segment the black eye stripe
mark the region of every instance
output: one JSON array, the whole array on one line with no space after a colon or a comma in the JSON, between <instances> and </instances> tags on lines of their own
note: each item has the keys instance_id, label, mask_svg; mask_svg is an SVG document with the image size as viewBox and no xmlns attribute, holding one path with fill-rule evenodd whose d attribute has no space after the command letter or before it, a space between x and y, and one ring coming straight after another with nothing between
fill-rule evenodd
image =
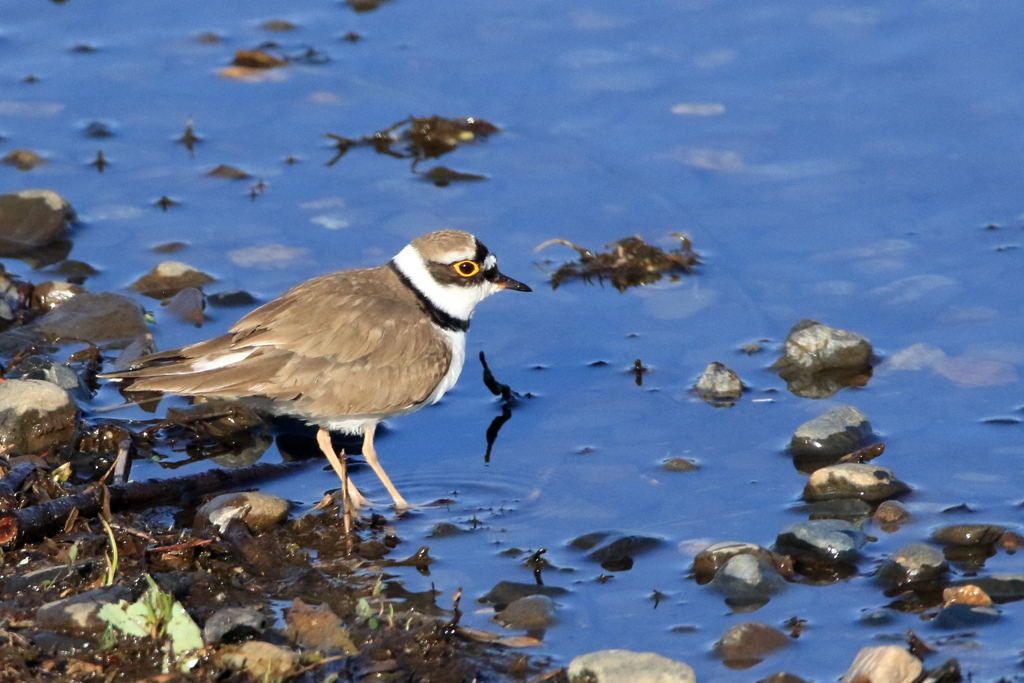
<instances>
[{"instance_id":1,"label":"black eye stripe","mask_svg":"<svg viewBox=\"0 0 1024 683\"><path fill-rule=\"evenodd\" d=\"M474 256L472 260L476 261L477 263L481 263L485 260L489 253L489 251L486 246L482 244L479 240L476 240L476 251Z\"/></svg>"}]
</instances>

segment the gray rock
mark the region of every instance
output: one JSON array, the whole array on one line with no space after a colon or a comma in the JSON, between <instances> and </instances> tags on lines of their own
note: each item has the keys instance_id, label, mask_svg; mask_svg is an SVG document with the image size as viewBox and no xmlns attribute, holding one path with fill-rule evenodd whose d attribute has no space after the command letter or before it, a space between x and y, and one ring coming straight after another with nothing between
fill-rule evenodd
<instances>
[{"instance_id":1,"label":"gray rock","mask_svg":"<svg viewBox=\"0 0 1024 683\"><path fill-rule=\"evenodd\" d=\"M251 306L257 303L255 298L247 292L243 291L233 291L229 292L222 292L209 295L206 299L211 306L222 308L230 307Z\"/></svg>"},{"instance_id":2,"label":"gray rock","mask_svg":"<svg viewBox=\"0 0 1024 683\"><path fill-rule=\"evenodd\" d=\"M0 444L8 446L16 455L41 454L48 450L62 448L70 443L74 435L78 413L78 408L67 392L59 386L46 381L31 379L11 379L0 383Z\"/></svg>"},{"instance_id":3,"label":"gray rock","mask_svg":"<svg viewBox=\"0 0 1024 683\"><path fill-rule=\"evenodd\" d=\"M919 677L923 670L921 662L902 647L893 645L875 647L866 647L859 651L849 669L840 679L841 683L852 683L866 681L873 683L912 683Z\"/></svg>"},{"instance_id":4,"label":"gray rock","mask_svg":"<svg viewBox=\"0 0 1024 683\"><path fill-rule=\"evenodd\" d=\"M451 523L443 522L435 525L428 537L431 538L447 538L462 535L469 532Z\"/></svg>"},{"instance_id":5,"label":"gray rock","mask_svg":"<svg viewBox=\"0 0 1024 683\"><path fill-rule=\"evenodd\" d=\"M531 595L513 601L493 618L507 628L514 629L530 629L545 628L555 623L556 620L554 614L557 608L556 603L550 597L542 595Z\"/></svg>"},{"instance_id":6,"label":"gray rock","mask_svg":"<svg viewBox=\"0 0 1024 683\"><path fill-rule=\"evenodd\" d=\"M69 203L51 190L24 190L17 193L0 195L0 256L15 256L46 245L60 238L66 233L69 222L74 220L75 215Z\"/></svg>"},{"instance_id":7,"label":"gray rock","mask_svg":"<svg viewBox=\"0 0 1024 683\"><path fill-rule=\"evenodd\" d=\"M710 546L696 555L692 567L697 583L702 585L712 580L722 566L735 557L742 555L750 555L755 558L763 561L780 573L786 576L792 576L792 570L787 559L755 544L742 542L722 542Z\"/></svg>"},{"instance_id":8,"label":"gray rock","mask_svg":"<svg viewBox=\"0 0 1024 683\"><path fill-rule=\"evenodd\" d=\"M238 643L258 637L266 627L266 620L262 613L254 607L231 607L220 609L208 618L203 628L202 634L204 643L208 645L218 645L222 643Z\"/></svg>"},{"instance_id":9,"label":"gray rock","mask_svg":"<svg viewBox=\"0 0 1024 683\"><path fill-rule=\"evenodd\" d=\"M856 333L835 329L814 321L806 320L797 324L790 332L784 344L785 361L792 366L814 372L827 369L857 367L868 363L872 354L872 347L867 339Z\"/></svg>"},{"instance_id":10,"label":"gray rock","mask_svg":"<svg viewBox=\"0 0 1024 683\"><path fill-rule=\"evenodd\" d=\"M865 520L871 516L872 506L863 500L856 498L840 498L809 503L799 508L800 511L806 513L811 520L828 519L838 519L853 522L859 522Z\"/></svg>"},{"instance_id":11,"label":"gray rock","mask_svg":"<svg viewBox=\"0 0 1024 683\"><path fill-rule=\"evenodd\" d=\"M769 625L757 622L745 622L729 627L713 648L713 654L724 661L729 668L738 669L750 668L763 660L765 656L776 650L786 647L789 643L789 637Z\"/></svg>"},{"instance_id":12,"label":"gray rock","mask_svg":"<svg viewBox=\"0 0 1024 683\"><path fill-rule=\"evenodd\" d=\"M931 536L932 540L939 544L946 546L950 545L961 546L992 545L999 541L1000 537L1007 531L1007 527L987 524L961 524L944 526L934 531Z\"/></svg>"},{"instance_id":13,"label":"gray rock","mask_svg":"<svg viewBox=\"0 0 1024 683\"><path fill-rule=\"evenodd\" d=\"M209 524L220 526L225 517L236 517L242 519L253 533L259 534L269 530L287 518L290 505L287 500L274 495L257 492L244 492L219 495L198 508L196 512L196 525L200 527Z\"/></svg>"},{"instance_id":14,"label":"gray rock","mask_svg":"<svg viewBox=\"0 0 1024 683\"><path fill-rule=\"evenodd\" d=\"M51 657L55 656L70 657L89 650L98 649L97 645L93 640L48 632L37 632L32 637L32 644L43 654Z\"/></svg>"},{"instance_id":15,"label":"gray rock","mask_svg":"<svg viewBox=\"0 0 1024 683\"><path fill-rule=\"evenodd\" d=\"M495 609L499 611L503 610L512 602L520 598L533 595L542 595L550 597L556 597L564 595L568 592L563 588L555 586L546 586L528 583L501 581L494 586L486 595L479 599L480 603L493 605Z\"/></svg>"},{"instance_id":16,"label":"gray rock","mask_svg":"<svg viewBox=\"0 0 1024 683\"><path fill-rule=\"evenodd\" d=\"M654 653L640 653L624 650L603 650L582 655L573 659L568 668L569 683L696 683L696 677L692 668L684 663L669 659Z\"/></svg>"},{"instance_id":17,"label":"gray rock","mask_svg":"<svg viewBox=\"0 0 1024 683\"><path fill-rule=\"evenodd\" d=\"M994 623L1000 619L1001 613L998 609L990 607L976 606L955 603L943 608L932 622L933 626L938 629L951 630L970 629Z\"/></svg>"},{"instance_id":18,"label":"gray rock","mask_svg":"<svg viewBox=\"0 0 1024 683\"><path fill-rule=\"evenodd\" d=\"M20 574L16 574L3 583L3 593L10 595L16 595L25 591L39 589L44 585L50 585L66 581L70 579L85 579L92 569L92 563L79 563L73 566L61 565L36 570Z\"/></svg>"},{"instance_id":19,"label":"gray rock","mask_svg":"<svg viewBox=\"0 0 1024 683\"><path fill-rule=\"evenodd\" d=\"M128 288L145 296L157 299L165 299L173 296L186 288L194 288L201 289L205 285L215 282L212 277L186 264L175 261L166 261L159 264L148 273L132 284Z\"/></svg>"},{"instance_id":20,"label":"gray rock","mask_svg":"<svg viewBox=\"0 0 1024 683\"><path fill-rule=\"evenodd\" d=\"M839 520L813 520L789 525L779 533L776 542L776 551L785 553L808 554L823 560L831 561L850 562L855 561L859 550L866 542L866 536L859 527L851 523Z\"/></svg>"},{"instance_id":21,"label":"gray rock","mask_svg":"<svg viewBox=\"0 0 1024 683\"><path fill-rule=\"evenodd\" d=\"M740 554L730 559L717 571L711 584L716 590L731 598L752 599L764 599L784 589L787 584L771 564L750 554Z\"/></svg>"},{"instance_id":22,"label":"gray rock","mask_svg":"<svg viewBox=\"0 0 1024 683\"><path fill-rule=\"evenodd\" d=\"M872 428L866 417L859 411L852 407L843 405L835 407L822 415L801 425L792 436L790 449L793 454L820 457L841 457L865 445L872 434Z\"/></svg>"},{"instance_id":23,"label":"gray rock","mask_svg":"<svg viewBox=\"0 0 1024 683\"><path fill-rule=\"evenodd\" d=\"M205 298L201 290L194 287L188 287L175 294L168 300L164 302L166 306L166 312L183 322L199 326L204 322L208 320L204 313L205 305Z\"/></svg>"},{"instance_id":24,"label":"gray rock","mask_svg":"<svg viewBox=\"0 0 1024 683\"><path fill-rule=\"evenodd\" d=\"M723 363L713 362L707 366L695 386L700 398L711 405L725 407L732 406L742 395L743 385L737 373L727 367Z\"/></svg>"},{"instance_id":25,"label":"gray rock","mask_svg":"<svg viewBox=\"0 0 1024 683\"><path fill-rule=\"evenodd\" d=\"M92 399L92 394L77 374L68 367L43 356L30 356L8 372L5 379L31 379L47 381L64 389L72 395L77 400L88 401Z\"/></svg>"},{"instance_id":26,"label":"gray rock","mask_svg":"<svg viewBox=\"0 0 1024 683\"><path fill-rule=\"evenodd\" d=\"M35 627L39 629L74 635L97 635L103 633L107 624L98 618L97 613L104 604L117 603L121 600L132 601L132 592L121 586L111 586L85 592L81 594L47 603L41 606L36 613Z\"/></svg>"},{"instance_id":27,"label":"gray rock","mask_svg":"<svg viewBox=\"0 0 1024 683\"><path fill-rule=\"evenodd\" d=\"M869 464L845 463L825 467L813 472L804 488L803 497L809 502L845 498L858 498L865 501L875 502L889 499L907 492L910 488L896 477L890 469Z\"/></svg>"},{"instance_id":28,"label":"gray rock","mask_svg":"<svg viewBox=\"0 0 1024 683\"><path fill-rule=\"evenodd\" d=\"M932 584L941 581L948 568L942 553L936 548L924 543L912 543L899 549L882 564L877 575L878 579L886 588L891 589L913 585Z\"/></svg>"},{"instance_id":29,"label":"gray rock","mask_svg":"<svg viewBox=\"0 0 1024 683\"><path fill-rule=\"evenodd\" d=\"M106 292L97 294L89 293L77 295L36 320L29 327L33 331L56 340L64 339L89 341L104 348L123 348L148 331L141 307L130 298L116 293Z\"/></svg>"}]
</instances>

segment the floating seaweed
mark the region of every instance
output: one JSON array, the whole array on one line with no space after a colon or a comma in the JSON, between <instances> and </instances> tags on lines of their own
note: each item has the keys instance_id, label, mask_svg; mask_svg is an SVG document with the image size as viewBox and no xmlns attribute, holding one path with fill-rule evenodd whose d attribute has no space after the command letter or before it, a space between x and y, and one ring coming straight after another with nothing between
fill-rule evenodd
<instances>
[{"instance_id":1,"label":"floating seaweed","mask_svg":"<svg viewBox=\"0 0 1024 683\"><path fill-rule=\"evenodd\" d=\"M463 145L476 143L500 131L496 126L484 120L471 118L450 119L434 115L429 117L410 117L372 134L355 140L330 133L324 134L335 141L336 155L326 165L332 166L353 147L371 147L378 153L401 159L412 159L411 171L442 187L452 182L484 180L483 176L462 173L443 167L438 167L424 173L417 172L417 164L426 159L438 158L453 151Z\"/></svg>"},{"instance_id":2,"label":"floating seaweed","mask_svg":"<svg viewBox=\"0 0 1024 683\"><path fill-rule=\"evenodd\" d=\"M694 274L694 266L700 264L698 253L694 252L689 238L673 232L671 236L680 239L680 249L666 251L656 246L645 243L640 236L631 236L606 245L607 252L596 253L562 239L551 239L538 246L534 251L539 251L553 244L560 244L575 249L580 255L579 260L564 263L552 275L550 281L553 289L557 289L564 281L580 279L589 284L595 277L600 284L607 280L621 293L630 287L651 284L668 274L674 281L681 274Z\"/></svg>"}]
</instances>

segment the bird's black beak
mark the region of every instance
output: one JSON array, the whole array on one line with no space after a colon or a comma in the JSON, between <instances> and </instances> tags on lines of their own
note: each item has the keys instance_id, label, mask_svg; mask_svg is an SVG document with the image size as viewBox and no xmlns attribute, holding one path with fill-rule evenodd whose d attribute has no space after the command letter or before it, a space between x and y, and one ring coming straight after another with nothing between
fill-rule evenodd
<instances>
[{"instance_id":1,"label":"bird's black beak","mask_svg":"<svg viewBox=\"0 0 1024 683\"><path fill-rule=\"evenodd\" d=\"M523 283L508 277L496 271L494 277L489 279L500 288L523 292L530 292L533 290L530 287Z\"/></svg>"}]
</instances>

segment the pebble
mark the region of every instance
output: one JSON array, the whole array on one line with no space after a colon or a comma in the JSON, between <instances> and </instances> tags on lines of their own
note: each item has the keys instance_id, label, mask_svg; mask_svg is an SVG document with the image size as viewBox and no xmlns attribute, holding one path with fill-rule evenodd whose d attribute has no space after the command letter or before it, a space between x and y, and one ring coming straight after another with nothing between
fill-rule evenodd
<instances>
[{"instance_id":1,"label":"pebble","mask_svg":"<svg viewBox=\"0 0 1024 683\"><path fill-rule=\"evenodd\" d=\"M839 458L865 445L872 433L872 428L867 418L858 410L850 406L838 406L798 427L791 439L790 450L793 454L799 456L832 457Z\"/></svg>"},{"instance_id":2,"label":"pebble","mask_svg":"<svg viewBox=\"0 0 1024 683\"><path fill-rule=\"evenodd\" d=\"M263 681L273 681L284 680L293 674L299 658L299 654L287 648L260 641L249 641L237 646L225 646L218 651L217 656L220 662L227 667L246 671L253 679Z\"/></svg>"},{"instance_id":3,"label":"pebble","mask_svg":"<svg viewBox=\"0 0 1024 683\"><path fill-rule=\"evenodd\" d=\"M65 390L76 399L86 401L91 400L92 394L85 384L75 372L65 365L56 362L44 356L30 356L6 373L5 379L29 379L46 381L56 385Z\"/></svg>"},{"instance_id":4,"label":"pebble","mask_svg":"<svg viewBox=\"0 0 1024 683\"><path fill-rule=\"evenodd\" d=\"M29 327L47 336L58 339L65 338L88 341L107 349L124 348L137 338L148 332L142 308L129 297L112 292L79 294L34 321Z\"/></svg>"},{"instance_id":5,"label":"pebble","mask_svg":"<svg viewBox=\"0 0 1024 683\"><path fill-rule=\"evenodd\" d=\"M0 256L15 256L44 246L64 236L70 223L76 217L69 203L53 191L42 189L20 191L16 193L0 195Z\"/></svg>"},{"instance_id":6,"label":"pebble","mask_svg":"<svg viewBox=\"0 0 1024 683\"><path fill-rule=\"evenodd\" d=\"M223 516L232 516L231 511L238 511L238 515L254 534L260 534L272 528L287 518L290 505L288 501L280 497L259 492L245 492L219 495L198 508L196 512L196 526L201 527L207 524L217 525Z\"/></svg>"},{"instance_id":7,"label":"pebble","mask_svg":"<svg viewBox=\"0 0 1024 683\"><path fill-rule=\"evenodd\" d=\"M730 407L742 396L743 384L736 372L719 362L713 362L706 367L703 373L696 383L695 388L700 398L711 405L718 407Z\"/></svg>"},{"instance_id":8,"label":"pebble","mask_svg":"<svg viewBox=\"0 0 1024 683\"><path fill-rule=\"evenodd\" d=\"M289 640L308 650L317 650L327 655L340 654L352 655L358 653L349 633L338 616L326 604L314 607L307 604L296 597L286 615L287 628L285 632Z\"/></svg>"},{"instance_id":9,"label":"pebble","mask_svg":"<svg viewBox=\"0 0 1024 683\"><path fill-rule=\"evenodd\" d=\"M859 651L849 669L840 679L841 683L854 683L870 681L872 683L913 683L923 671L922 662L901 647L893 645L875 647L866 647Z\"/></svg>"},{"instance_id":10,"label":"pebble","mask_svg":"<svg viewBox=\"0 0 1024 683\"><path fill-rule=\"evenodd\" d=\"M860 522L871 516L872 508L870 504L858 498L836 498L838 499L823 500L810 503L799 508L801 512L806 512L810 520L827 519L839 519L851 522Z\"/></svg>"},{"instance_id":11,"label":"pebble","mask_svg":"<svg viewBox=\"0 0 1024 683\"><path fill-rule=\"evenodd\" d=\"M888 589L900 588L912 585L934 584L941 581L948 568L943 555L939 549L924 543L911 543L899 549L884 562L877 573L878 580Z\"/></svg>"},{"instance_id":12,"label":"pebble","mask_svg":"<svg viewBox=\"0 0 1024 683\"><path fill-rule=\"evenodd\" d=\"M831 328L812 320L803 320L792 328L784 344L784 359L789 365L815 372L826 369L855 367L867 364L873 352L870 342L862 336L852 332Z\"/></svg>"},{"instance_id":13,"label":"pebble","mask_svg":"<svg viewBox=\"0 0 1024 683\"><path fill-rule=\"evenodd\" d=\"M129 286L131 290L153 299L165 299L173 296L183 290L190 287L200 289L205 285L215 282L214 278L184 263L175 261L166 261L159 264L148 273Z\"/></svg>"},{"instance_id":14,"label":"pebble","mask_svg":"<svg viewBox=\"0 0 1024 683\"><path fill-rule=\"evenodd\" d=\"M115 604L122 600L131 601L133 596L130 590L121 586L111 586L92 590L70 597L46 603L37 610L35 620L35 628L71 635L100 635L108 625L96 616L103 604Z\"/></svg>"},{"instance_id":15,"label":"pebble","mask_svg":"<svg viewBox=\"0 0 1024 683\"><path fill-rule=\"evenodd\" d=\"M480 603L493 605L496 611L502 611L511 603L520 598L533 595L542 595L550 597L557 597L567 594L566 589L555 586L546 586L533 583L523 583L507 581L500 581L486 595L479 599Z\"/></svg>"},{"instance_id":16,"label":"pebble","mask_svg":"<svg viewBox=\"0 0 1024 683\"><path fill-rule=\"evenodd\" d=\"M884 530L888 531L887 525L893 525L897 526L910 520L911 516L907 508L897 501L889 500L881 503L875 511L873 518L875 522L882 526Z\"/></svg>"},{"instance_id":17,"label":"pebble","mask_svg":"<svg viewBox=\"0 0 1024 683\"><path fill-rule=\"evenodd\" d=\"M556 620L554 614L557 608L556 603L550 597L543 595L531 595L515 600L493 618L507 628L514 629L530 629L545 628L555 623Z\"/></svg>"},{"instance_id":18,"label":"pebble","mask_svg":"<svg viewBox=\"0 0 1024 683\"><path fill-rule=\"evenodd\" d=\"M691 461L681 458L672 458L665 461L662 465L663 469L668 472L689 472L698 470L700 467Z\"/></svg>"},{"instance_id":19,"label":"pebble","mask_svg":"<svg viewBox=\"0 0 1024 683\"><path fill-rule=\"evenodd\" d=\"M722 542L713 545L700 552L695 556L692 567L697 582L700 586L711 581L722 566L735 557L742 555L750 555L767 563L783 576L792 577L792 568L787 558L778 555L756 544L744 542Z\"/></svg>"},{"instance_id":20,"label":"pebble","mask_svg":"<svg viewBox=\"0 0 1024 683\"><path fill-rule=\"evenodd\" d=\"M750 554L741 554L731 558L717 571L711 584L716 590L731 598L738 598L746 600L762 600L786 588L786 582L767 561Z\"/></svg>"},{"instance_id":21,"label":"pebble","mask_svg":"<svg viewBox=\"0 0 1024 683\"><path fill-rule=\"evenodd\" d=\"M713 648L713 654L722 660L727 668L738 669L750 668L763 660L766 655L789 644L789 637L769 625L757 622L745 622L729 627Z\"/></svg>"},{"instance_id":22,"label":"pebble","mask_svg":"<svg viewBox=\"0 0 1024 683\"><path fill-rule=\"evenodd\" d=\"M208 320L204 313L205 299L202 291L194 287L186 287L165 302L166 312L183 322L199 326Z\"/></svg>"},{"instance_id":23,"label":"pebble","mask_svg":"<svg viewBox=\"0 0 1024 683\"><path fill-rule=\"evenodd\" d=\"M22 171L28 171L39 165L44 163L44 160L32 150L24 149L19 149L11 152L4 156L2 160L5 164L11 165Z\"/></svg>"},{"instance_id":24,"label":"pebble","mask_svg":"<svg viewBox=\"0 0 1024 683\"><path fill-rule=\"evenodd\" d=\"M810 520L789 525L780 532L776 540L776 552L804 554L809 554L823 560L832 561L852 562L856 559L859 550L867 541L865 534L857 525L840 520Z\"/></svg>"},{"instance_id":25,"label":"pebble","mask_svg":"<svg viewBox=\"0 0 1024 683\"><path fill-rule=\"evenodd\" d=\"M971 584L958 586L945 588L942 595L943 603L943 607L947 607L953 604L964 604L974 606L989 607L993 607L993 600L978 586Z\"/></svg>"},{"instance_id":26,"label":"pebble","mask_svg":"<svg viewBox=\"0 0 1024 683\"><path fill-rule=\"evenodd\" d=\"M869 464L846 463L824 467L813 472L804 488L803 496L808 502L846 498L858 498L865 501L874 502L885 500L909 492L909 486L897 479L891 469Z\"/></svg>"},{"instance_id":27,"label":"pebble","mask_svg":"<svg viewBox=\"0 0 1024 683\"><path fill-rule=\"evenodd\" d=\"M30 300L32 308L44 313L49 311L70 299L85 292L83 288L77 285L66 282L54 281L47 281L34 286Z\"/></svg>"},{"instance_id":28,"label":"pebble","mask_svg":"<svg viewBox=\"0 0 1024 683\"><path fill-rule=\"evenodd\" d=\"M941 545L971 546L976 545L994 545L1007 530L1007 528L999 525L980 524L960 524L941 527L933 532L931 536L932 540Z\"/></svg>"},{"instance_id":29,"label":"pebble","mask_svg":"<svg viewBox=\"0 0 1024 683\"><path fill-rule=\"evenodd\" d=\"M70 443L74 436L79 409L66 390L52 383L34 379L11 379L0 382L0 444L9 446L13 455L41 454L47 451L62 448Z\"/></svg>"},{"instance_id":30,"label":"pebble","mask_svg":"<svg viewBox=\"0 0 1024 683\"><path fill-rule=\"evenodd\" d=\"M624 571L632 568L634 557L650 551L662 545L662 541L656 538L632 535L618 538L610 543L592 552L587 556L589 560L599 563L606 571Z\"/></svg>"},{"instance_id":31,"label":"pebble","mask_svg":"<svg viewBox=\"0 0 1024 683\"><path fill-rule=\"evenodd\" d=\"M669 659L654 653L641 653L618 649L593 652L575 657L568 666L568 676L570 683L696 683L696 677L692 668L684 663Z\"/></svg>"},{"instance_id":32,"label":"pebble","mask_svg":"<svg viewBox=\"0 0 1024 683\"><path fill-rule=\"evenodd\" d=\"M217 610L206 621L202 631L203 641L208 645L218 645L222 643L237 643L256 638L262 633L266 626L266 620L263 614L255 607L230 607Z\"/></svg>"}]
</instances>

